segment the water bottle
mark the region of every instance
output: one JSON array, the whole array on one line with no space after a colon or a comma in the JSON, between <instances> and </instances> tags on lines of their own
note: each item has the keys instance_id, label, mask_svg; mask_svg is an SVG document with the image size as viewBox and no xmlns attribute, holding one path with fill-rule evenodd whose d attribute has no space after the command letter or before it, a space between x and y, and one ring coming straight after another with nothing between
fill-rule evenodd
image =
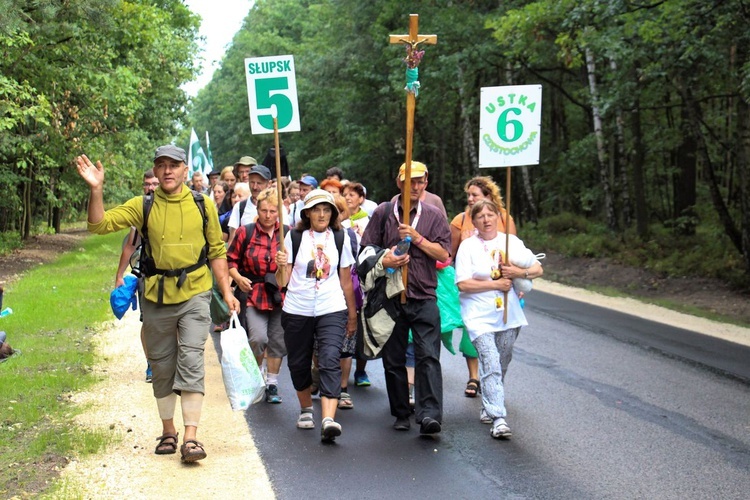
<instances>
[{"instance_id":1,"label":"water bottle","mask_svg":"<svg viewBox=\"0 0 750 500\"><path fill-rule=\"evenodd\" d=\"M4 317L8 316L13 313L13 310L9 307L7 307L0 312L0 318L4 318Z\"/></svg>"},{"instance_id":2,"label":"water bottle","mask_svg":"<svg viewBox=\"0 0 750 500\"><path fill-rule=\"evenodd\" d=\"M399 256L405 255L408 251L410 247L411 240L411 236L407 236L400 241L396 246L394 253L394 255ZM389 275L395 272L395 268L387 268L386 271Z\"/></svg>"}]
</instances>

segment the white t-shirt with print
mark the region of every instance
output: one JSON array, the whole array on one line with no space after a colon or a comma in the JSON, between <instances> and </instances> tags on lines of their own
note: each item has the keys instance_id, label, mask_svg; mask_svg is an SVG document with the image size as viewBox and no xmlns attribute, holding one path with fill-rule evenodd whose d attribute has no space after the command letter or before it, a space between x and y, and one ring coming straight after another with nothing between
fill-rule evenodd
<instances>
[{"instance_id":1,"label":"white t-shirt with print","mask_svg":"<svg viewBox=\"0 0 750 500\"><path fill-rule=\"evenodd\" d=\"M482 334L501 331L528 325L515 290L512 287L508 294L507 304L497 304L497 300L504 301L504 294L500 291L473 292L473 293L460 292L459 295L462 318L472 341ZM493 266L497 265L498 259L504 262L506 234L499 233L493 240L484 241L476 234L465 240L460 244L456 257L456 284L468 279L491 280L490 274ZM511 256L534 259L533 253L524 246L523 242L514 235L510 235L509 245ZM503 310L508 307L507 323L503 323Z\"/></svg>"},{"instance_id":2,"label":"white t-shirt with print","mask_svg":"<svg viewBox=\"0 0 750 500\"><path fill-rule=\"evenodd\" d=\"M296 255L282 310L291 314L315 317L348 309L338 274L339 258L333 231L329 229L325 232L312 232L308 230L303 233L298 251ZM347 268L356 263L352 253L350 239L345 229L340 268ZM292 251L291 230L285 237L285 246L290 255Z\"/></svg>"}]
</instances>

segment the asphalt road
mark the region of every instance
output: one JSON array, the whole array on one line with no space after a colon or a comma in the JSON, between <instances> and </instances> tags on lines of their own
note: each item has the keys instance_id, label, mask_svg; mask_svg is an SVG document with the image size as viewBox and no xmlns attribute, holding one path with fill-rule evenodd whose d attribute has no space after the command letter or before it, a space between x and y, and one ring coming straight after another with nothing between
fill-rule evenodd
<instances>
[{"instance_id":1,"label":"asphalt road","mask_svg":"<svg viewBox=\"0 0 750 500\"><path fill-rule=\"evenodd\" d=\"M393 431L380 361L367 365L374 386L367 388L349 387L356 408L336 413L344 431L333 446L321 444L319 437L320 402L315 400L316 430L299 430L295 427L298 405L286 370L281 374L282 405L256 404L247 412L248 423L278 498L645 498L748 498L750 487L750 354L743 348L638 318L535 291L527 300L527 315L530 325L522 330L506 380L506 397L513 437L509 442L491 439L488 426L479 422L480 400L462 396L467 376L464 359L443 350L444 408L443 432L437 437L419 437L417 424L408 432Z\"/></svg>"}]
</instances>

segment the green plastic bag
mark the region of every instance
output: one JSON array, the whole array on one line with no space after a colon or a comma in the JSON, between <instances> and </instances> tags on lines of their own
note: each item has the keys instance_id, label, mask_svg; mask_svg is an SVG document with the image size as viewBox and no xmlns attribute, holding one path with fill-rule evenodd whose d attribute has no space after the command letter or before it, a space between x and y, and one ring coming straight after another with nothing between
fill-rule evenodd
<instances>
[{"instance_id":1,"label":"green plastic bag","mask_svg":"<svg viewBox=\"0 0 750 500\"><path fill-rule=\"evenodd\" d=\"M440 311L442 339L444 346L454 355L456 350L453 347L453 330L464 327L460 312L459 295L458 289L455 283L455 269L451 265L437 270L437 286L436 290L437 300L437 304Z\"/></svg>"},{"instance_id":2,"label":"green plastic bag","mask_svg":"<svg viewBox=\"0 0 750 500\"><path fill-rule=\"evenodd\" d=\"M215 278L214 277L211 293L210 312L211 320L214 325L220 325L226 322L230 319L230 312L228 304L224 300Z\"/></svg>"}]
</instances>

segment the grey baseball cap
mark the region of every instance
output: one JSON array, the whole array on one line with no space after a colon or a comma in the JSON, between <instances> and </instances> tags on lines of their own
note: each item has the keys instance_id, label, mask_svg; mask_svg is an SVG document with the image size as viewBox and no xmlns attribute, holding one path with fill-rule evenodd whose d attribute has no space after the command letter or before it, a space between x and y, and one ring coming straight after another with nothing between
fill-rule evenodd
<instances>
[{"instance_id":1,"label":"grey baseball cap","mask_svg":"<svg viewBox=\"0 0 750 500\"><path fill-rule=\"evenodd\" d=\"M169 144L171 145L164 145L157 148L154 155L154 161L161 157L167 157L185 163L187 162L187 156L185 150L176 146Z\"/></svg>"},{"instance_id":2,"label":"grey baseball cap","mask_svg":"<svg viewBox=\"0 0 750 500\"><path fill-rule=\"evenodd\" d=\"M269 168L263 165L256 165L251 168L249 174L258 174L266 180L270 180L272 177L271 172Z\"/></svg>"}]
</instances>

